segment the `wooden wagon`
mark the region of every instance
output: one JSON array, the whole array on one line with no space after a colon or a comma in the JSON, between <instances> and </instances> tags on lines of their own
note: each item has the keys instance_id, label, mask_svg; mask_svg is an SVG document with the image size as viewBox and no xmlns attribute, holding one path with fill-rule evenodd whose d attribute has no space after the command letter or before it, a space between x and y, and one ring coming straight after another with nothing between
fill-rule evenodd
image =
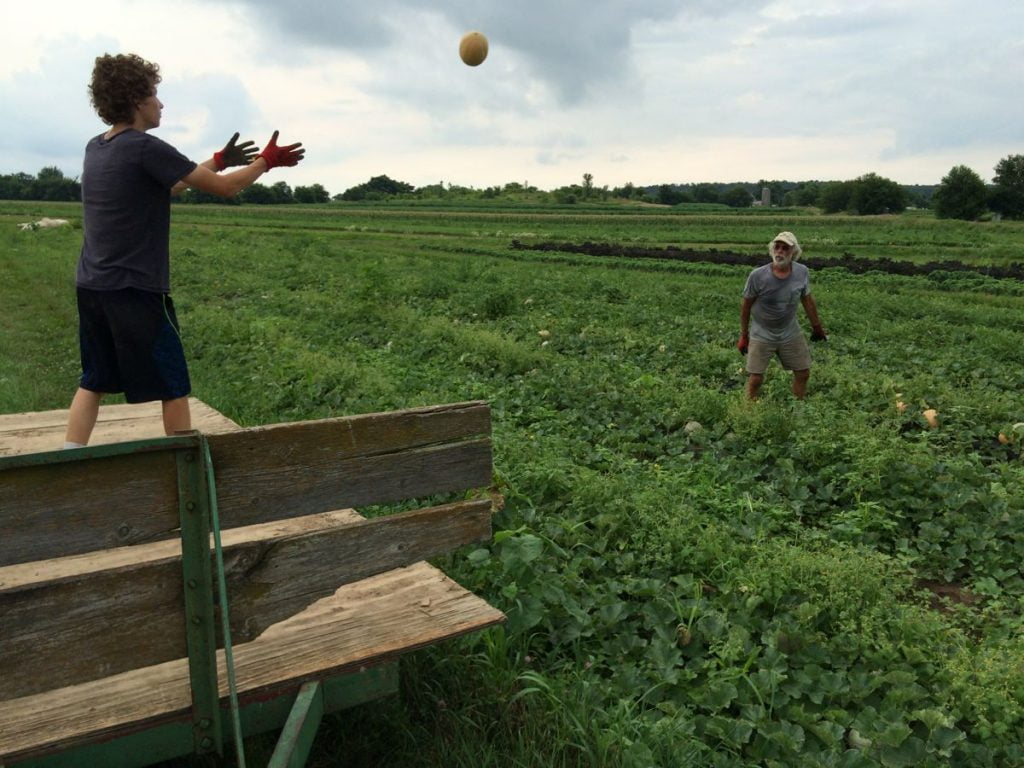
<instances>
[{"instance_id":1,"label":"wooden wagon","mask_svg":"<svg viewBox=\"0 0 1024 768\"><path fill-rule=\"evenodd\" d=\"M192 401L195 432L162 438L159 405L104 407L90 447L57 452L68 414L64 411L0 416L0 766L133 768L187 754L226 753L232 739L243 763L242 737L282 728L270 766L303 766L322 715L396 691L398 655L498 623L503 615L423 560L490 537L492 467L489 406L476 402L245 429L198 401ZM455 501L366 519L352 508L440 496Z\"/></svg>"}]
</instances>

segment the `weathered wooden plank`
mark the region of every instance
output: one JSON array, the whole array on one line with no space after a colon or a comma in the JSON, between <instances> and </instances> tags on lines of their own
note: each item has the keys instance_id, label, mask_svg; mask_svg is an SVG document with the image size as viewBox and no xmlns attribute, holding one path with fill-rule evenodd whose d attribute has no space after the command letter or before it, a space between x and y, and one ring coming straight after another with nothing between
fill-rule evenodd
<instances>
[{"instance_id":1,"label":"weathered wooden plank","mask_svg":"<svg viewBox=\"0 0 1024 768\"><path fill-rule=\"evenodd\" d=\"M68 409L0 415L0 456L56 450L62 448L68 417ZM94 445L156 437L164 434L161 403L154 403L102 405L90 442ZM206 434L212 434L239 430L239 425L197 398L189 398L192 428Z\"/></svg>"},{"instance_id":2,"label":"weathered wooden plank","mask_svg":"<svg viewBox=\"0 0 1024 768\"><path fill-rule=\"evenodd\" d=\"M210 448L216 472L219 505L224 527L267 521L285 505L292 514L311 514L336 508L361 506L489 485L492 481L489 407L480 401L258 428L210 437Z\"/></svg>"},{"instance_id":3,"label":"weathered wooden plank","mask_svg":"<svg viewBox=\"0 0 1024 768\"><path fill-rule=\"evenodd\" d=\"M240 461L244 468L276 465L272 455L282 450L282 441L287 441L284 450L312 458L321 453L320 463L329 457L340 458L358 457L462 440L471 437L489 435L491 430L489 406L483 400L430 406L393 411L255 427L211 437L211 449L216 465L230 468Z\"/></svg>"},{"instance_id":4,"label":"weathered wooden plank","mask_svg":"<svg viewBox=\"0 0 1024 768\"><path fill-rule=\"evenodd\" d=\"M302 682L357 669L393 658L402 653L502 622L504 615L424 562L347 585L294 617L267 630L261 637L234 650L241 703L296 690ZM0 703L0 761L40 755L86 743L136 732L146 727L188 717L190 701L186 660L181 659L78 685ZM222 651L219 657L222 702L226 703L227 693Z\"/></svg>"},{"instance_id":5,"label":"weathered wooden plank","mask_svg":"<svg viewBox=\"0 0 1024 768\"><path fill-rule=\"evenodd\" d=\"M70 581L91 573L170 560L178 557L181 549L180 539L175 538L138 546L121 547L54 559L37 561L0 567L0 589L19 587L45 582ZM351 508L318 514L222 531L222 543L225 548L260 539L282 538L352 523L365 519Z\"/></svg>"},{"instance_id":6,"label":"weathered wooden plank","mask_svg":"<svg viewBox=\"0 0 1024 768\"><path fill-rule=\"evenodd\" d=\"M490 485L491 479L490 413L486 404L473 402L252 429L210 436L222 524L226 528L350 507L381 503ZM0 470L0 565L54 558L117 546L149 542L173 536L178 524L176 476L173 455L148 454L87 460L68 464Z\"/></svg>"},{"instance_id":7,"label":"weathered wooden plank","mask_svg":"<svg viewBox=\"0 0 1024 768\"><path fill-rule=\"evenodd\" d=\"M0 566L155 540L173 535L178 525L176 468L173 451L148 453L93 459L58 465L24 467L0 472Z\"/></svg>"},{"instance_id":8,"label":"weathered wooden plank","mask_svg":"<svg viewBox=\"0 0 1024 768\"><path fill-rule=\"evenodd\" d=\"M54 680L78 683L187 655L182 610L183 588L179 555L164 558L142 557L138 562L102 570L40 581L13 578L0 589L0 701L46 690ZM403 565L434 556L490 536L490 499L456 503L275 538L255 538L226 545L224 555L233 641L239 644L254 638L271 625L290 616L342 585Z\"/></svg>"},{"instance_id":9,"label":"weathered wooden plank","mask_svg":"<svg viewBox=\"0 0 1024 768\"><path fill-rule=\"evenodd\" d=\"M280 452L276 464L264 463L247 470L222 460L223 454L214 457L219 509L223 527L255 524L290 515L306 515L341 507L359 507L487 486L492 482L491 444L487 438L451 444L406 448L398 452L364 457L343 458L326 451L314 455L297 449L291 453Z\"/></svg>"}]
</instances>

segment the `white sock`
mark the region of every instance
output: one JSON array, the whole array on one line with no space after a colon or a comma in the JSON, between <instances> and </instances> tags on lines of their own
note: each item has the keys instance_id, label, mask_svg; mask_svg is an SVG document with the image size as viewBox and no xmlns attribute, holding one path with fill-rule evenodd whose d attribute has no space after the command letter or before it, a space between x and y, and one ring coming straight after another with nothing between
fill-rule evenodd
<instances>
[{"instance_id":1,"label":"white sock","mask_svg":"<svg viewBox=\"0 0 1024 768\"><path fill-rule=\"evenodd\" d=\"M65 441L63 448L64 450L84 447L85 444L71 441Z\"/></svg>"}]
</instances>

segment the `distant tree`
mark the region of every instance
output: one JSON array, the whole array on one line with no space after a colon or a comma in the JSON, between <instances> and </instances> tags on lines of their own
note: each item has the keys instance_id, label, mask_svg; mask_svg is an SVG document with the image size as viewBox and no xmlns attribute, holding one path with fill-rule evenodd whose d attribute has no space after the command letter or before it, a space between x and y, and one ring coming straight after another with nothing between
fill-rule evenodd
<instances>
[{"instance_id":1,"label":"distant tree","mask_svg":"<svg viewBox=\"0 0 1024 768\"><path fill-rule=\"evenodd\" d=\"M735 186L721 195L721 202L733 208L743 208L750 207L754 199L750 192L743 186Z\"/></svg>"},{"instance_id":2,"label":"distant tree","mask_svg":"<svg viewBox=\"0 0 1024 768\"><path fill-rule=\"evenodd\" d=\"M247 204L270 204L274 202L274 194L270 188L263 184L256 182L240 192L238 196L239 202Z\"/></svg>"},{"instance_id":3,"label":"distant tree","mask_svg":"<svg viewBox=\"0 0 1024 768\"><path fill-rule=\"evenodd\" d=\"M620 187L613 188L610 192L610 195L617 198L630 199L637 195L638 191L637 187L631 182L627 182L626 184Z\"/></svg>"},{"instance_id":4,"label":"distant tree","mask_svg":"<svg viewBox=\"0 0 1024 768\"><path fill-rule=\"evenodd\" d=\"M401 194L411 193L415 190L413 186L404 182L393 180L385 175L370 177L368 182L351 188L342 193L342 200L386 199Z\"/></svg>"},{"instance_id":5,"label":"distant tree","mask_svg":"<svg viewBox=\"0 0 1024 768\"><path fill-rule=\"evenodd\" d=\"M901 213L907 208L907 199L905 193L898 183L873 173L868 173L854 180L849 209L861 215L871 215Z\"/></svg>"},{"instance_id":6,"label":"distant tree","mask_svg":"<svg viewBox=\"0 0 1024 768\"><path fill-rule=\"evenodd\" d=\"M912 207L924 209L932 207L931 197L935 196L933 191L929 194L927 194L916 187L910 187L904 186L903 188L907 199L908 207Z\"/></svg>"},{"instance_id":7,"label":"distant tree","mask_svg":"<svg viewBox=\"0 0 1024 768\"><path fill-rule=\"evenodd\" d=\"M225 198L194 188L189 188L173 199L174 201L187 204L210 204L233 205L239 205L241 201L238 196L229 198Z\"/></svg>"},{"instance_id":8,"label":"distant tree","mask_svg":"<svg viewBox=\"0 0 1024 768\"><path fill-rule=\"evenodd\" d=\"M296 202L301 203L325 203L330 200L330 196L326 189L318 182L310 186L297 186L294 190L293 195Z\"/></svg>"},{"instance_id":9,"label":"distant tree","mask_svg":"<svg viewBox=\"0 0 1024 768\"><path fill-rule=\"evenodd\" d=\"M692 190L692 194L696 202L701 203L717 203L721 202L719 193L713 184L706 183L702 183L694 186Z\"/></svg>"},{"instance_id":10,"label":"distant tree","mask_svg":"<svg viewBox=\"0 0 1024 768\"><path fill-rule=\"evenodd\" d=\"M783 204L787 206L795 206L804 207L817 205L822 191L822 186L818 181L802 182L784 194L782 200Z\"/></svg>"},{"instance_id":11,"label":"distant tree","mask_svg":"<svg viewBox=\"0 0 1024 768\"><path fill-rule=\"evenodd\" d=\"M988 194L984 181L976 172L963 164L953 167L942 180L932 199L932 206L938 218L949 219L976 220L987 210Z\"/></svg>"},{"instance_id":12,"label":"distant tree","mask_svg":"<svg viewBox=\"0 0 1024 768\"><path fill-rule=\"evenodd\" d=\"M273 196L273 202L276 204L284 204L296 202L292 190L287 183L282 180L271 185L270 189Z\"/></svg>"},{"instance_id":13,"label":"distant tree","mask_svg":"<svg viewBox=\"0 0 1024 768\"><path fill-rule=\"evenodd\" d=\"M683 190L675 185L663 184L659 186L657 194L657 202L663 205L677 205L686 201L686 196Z\"/></svg>"},{"instance_id":14,"label":"distant tree","mask_svg":"<svg viewBox=\"0 0 1024 768\"><path fill-rule=\"evenodd\" d=\"M29 199L28 194L34 181L34 177L26 173L14 173L16 174L0 175L0 199L14 200L23 199Z\"/></svg>"},{"instance_id":15,"label":"distant tree","mask_svg":"<svg viewBox=\"0 0 1024 768\"><path fill-rule=\"evenodd\" d=\"M590 173L584 173L583 176L582 195L584 199L588 199L591 197L593 190L593 175Z\"/></svg>"},{"instance_id":16,"label":"distant tree","mask_svg":"<svg viewBox=\"0 0 1024 768\"><path fill-rule=\"evenodd\" d=\"M52 201L77 201L81 199L81 190L80 183L75 179L68 179L59 168L52 166L41 168L35 179L30 182L24 191L25 199Z\"/></svg>"},{"instance_id":17,"label":"distant tree","mask_svg":"<svg viewBox=\"0 0 1024 768\"><path fill-rule=\"evenodd\" d=\"M413 194L418 197L423 198L442 198L446 196L447 192L443 181L436 184L426 185L415 189ZM335 195L333 199L338 200L344 199L342 195Z\"/></svg>"},{"instance_id":18,"label":"distant tree","mask_svg":"<svg viewBox=\"0 0 1024 768\"><path fill-rule=\"evenodd\" d=\"M575 204L582 196L583 192L582 187L574 184L554 189L551 193L556 202L563 204Z\"/></svg>"},{"instance_id":19,"label":"distant tree","mask_svg":"<svg viewBox=\"0 0 1024 768\"><path fill-rule=\"evenodd\" d=\"M1019 154L1005 157L996 165L994 179L995 187L992 191L989 203L992 209L1007 218L1015 219L1024 218L1024 155Z\"/></svg>"},{"instance_id":20,"label":"distant tree","mask_svg":"<svg viewBox=\"0 0 1024 768\"><path fill-rule=\"evenodd\" d=\"M853 190L852 183L847 181L825 183L822 187L817 204L827 213L839 213L849 208Z\"/></svg>"}]
</instances>

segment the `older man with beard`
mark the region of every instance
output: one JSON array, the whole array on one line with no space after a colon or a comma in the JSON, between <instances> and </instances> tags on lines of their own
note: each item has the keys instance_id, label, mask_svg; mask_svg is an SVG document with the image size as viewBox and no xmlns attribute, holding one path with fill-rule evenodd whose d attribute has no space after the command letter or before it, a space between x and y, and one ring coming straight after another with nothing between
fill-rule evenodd
<instances>
[{"instance_id":1,"label":"older man with beard","mask_svg":"<svg viewBox=\"0 0 1024 768\"><path fill-rule=\"evenodd\" d=\"M797 400L805 398L811 365L810 351L797 319L797 306L802 304L812 327L811 341L828 341L819 319L816 304L811 294L807 267L797 262L802 250L794 234L784 230L769 243L770 263L754 269L748 277L744 288L740 314L741 332L737 347L747 358L746 368L749 375L746 390L749 399L758 399L768 364L773 356L778 356L783 368L793 372L792 391Z\"/></svg>"}]
</instances>

